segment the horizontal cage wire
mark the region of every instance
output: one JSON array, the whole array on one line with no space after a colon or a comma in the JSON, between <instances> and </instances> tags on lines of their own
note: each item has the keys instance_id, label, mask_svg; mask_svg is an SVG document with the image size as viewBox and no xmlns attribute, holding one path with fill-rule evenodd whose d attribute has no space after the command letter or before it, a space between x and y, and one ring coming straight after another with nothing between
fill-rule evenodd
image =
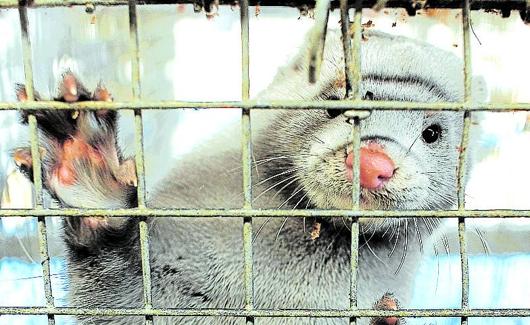
<instances>
[{"instance_id":1,"label":"horizontal cage wire","mask_svg":"<svg viewBox=\"0 0 530 325\"><path fill-rule=\"evenodd\" d=\"M427 8L462 8L462 0L363 0L361 5L365 8L380 8L384 7L391 8L403 8L407 9L409 13L414 14L416 10ZM59 7L80 5L99 6L108 6L127 5L130 3L125 0L68 0L64 1L56 0L0 0L0 8L16 8L21 4L33 7ZM474 0L470 6L470 10L487 9L493 9L500 10L503 16L508 16L511 10L516 10L520 11L521 17L527 20L528 6L528 1L524 0ZM248 2L249 5L293 7L315 7L316 0L253 0ZM193 4L199 10L203 9L208 10L214 0L139 0L136 4ZM240 1L234 0L218 0L219 5L234 5ZM330 2L331 9L340 8L341 0L334 0ZM354 7L354 1L351 1L349 6Z\"/></svg>"},{"instance_id":2,"label":"horizontal cage wire","mask_svg":"<svg viewBox=\"0 0 530 325\"><path fill-rule=\"evenodd\" d=\"M178 101L149 101L127 102L79 102L68 104L61 102L46 101L24 102L0 102L0 110L41 110L45 109L66 110L76 109L81 110L85 109L96 110L120 110L133 108L144 110L161 110L187 108L200 109L217 109L234 108L259 110L264 109L314 109L325 110L329 109L348 110L385 110L424 111L428 110L439 111L484 111L495 112L530 111L530 103L500 103L490 104L482 103L444 102L425 103L415 102L379 101L375 102L366 100L340 100L315 102L311 101L278 100L266 101L244 100L244 101L200 102Z\"/></svg>"},{"instance_id":3,"label":"horizontal cage wire","mask_svg":"<svg viewBox=\"0 0 530 325\"><path fill-rule=\"evenodd\" d=\"M241 309L202 309L152 308L148 309L136 308L92 308L56 307L52 308L40 307L1 307L0 314L13 315L44 315L48 314L59 315L100 316L211 316L244 317L308 317L317 318L362 317L404 317L408 318L423 317L530 317L530 309L525 309L410 309L392 310L358 309L354 310L346 309L273 309L255 309L251 310Z\"/></svg>"},{"instance_id":4,"label":"horizontal cage wire","mask_svg":"<svg viewBox=\"0 0 530 325\"><path fill-rule=\"evenodd\" d=\"M283 101L257 102L249 99L249 24L248 7L253 4L290 6L297 7L308 3L303 1L241 1L242 79L242 100L237 102L181 102L177 101L151 102L141 101L141 93L136 4L194 3L208 11L211 1L136 1L132 0L68 1L47 0L23 1L0 0L0 8L19 8L22 35L23 59L28 103L0 103L0 110L79 109L134 109L135 129L136 164L138 179L138 208L110 210L74 209L44 209L42 205L42 179L38 146L37 120L33 114L29 114L29 120L36 201L35 209L19 210L0 210L0 217L38 217L39 243L43 271L46 307L0 307L0 315L48 315L48 324L54 324L56 315L111 316L145 316L146 324L152 324L154 316L226 316L245 317L248 324L254 324L254 317L348 317L353 325L358 317L461 317L461 324L467 324L467 317L530 317L530 309L469 309L469 274L465 219L485 217L499 218L530 217L530 211L496 210L464 210L465 153L469 142L469 131L472 111L530 111L530 104L474 104L471 100L471 80L469 10L499 9L505 17L512 10L518 10L523 19L529 20L530 1L518 0L496 1L490 0L474 1L471 5L469 0L394 1L390 0L366 1L339 1L321 0L307 4L316 10L316 22L312 33L311 78L317 76L321 62L329 9L341 8L342 32L345 37L349 30L361 31L361 8L378 6L403 7L411 14L421 8L462 8L462 21L464 44L464 101L459 103L432 103L376 102L361 100L357 85L360 81L360 32L354 33L353 48L344 36L345 68L348 100L320 102ZM359 168L354 168L352 194L354 204L352 210L253 210L251 175L252 150L250 120L251 109L351 109L350 116L353 121L351 137L354 149L358 153L360 146L360 123L367 110L440 110L465 111L458 171L458 210L438 211L359 211ZM242 155L244 202L243 209L235 210L200 209L196 210L168 209L150 209L145 206L145 180L143 146L142 109L205 108L228 108L242 108ZM69 104L47 101L34 102L31 44L28 32L27 7L73 6L71 5L101 5L106 6L129 5L130 43L132 47L132 79L133 101L108 103L88 102ZM461 309L405 309L393 311L357 308L356 278L358 253L359 217L384 218L409 218L413 217L442 218L458 218L458 228L462 276ZM351 217L351 271L350 308L343 310L261 310L254 307L252 248L252 217L313 217ZM243 217L243 237L245 309L183 309L153 308L152 302L147 217L223 217ZM141 218L139 225L144 301L144 308L91 308L54 307L52 292L45 216L79 217L84 216L104 216L113 217L128 216ZM350 27L348 9L356 8L353 22ZM359 166L359 155L354 155L354 166ZM223 1L219 4L234 4L234 1Z\"/></svg>"}]
</instances>

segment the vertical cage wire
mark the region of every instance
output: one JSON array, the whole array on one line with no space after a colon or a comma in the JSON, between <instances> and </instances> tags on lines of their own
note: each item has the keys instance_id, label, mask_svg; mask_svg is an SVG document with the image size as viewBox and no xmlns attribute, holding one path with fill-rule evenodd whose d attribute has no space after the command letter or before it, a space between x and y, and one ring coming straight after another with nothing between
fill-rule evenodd
<instances>
[{"instance_id":1,"label":"vertical cage wire","mask_svg":"<svg viewBox=\"0 0 530 325\"><path fill-rule=\"evenodd\" d=\"M241 121L242 135L241 140L243 184L244 202L243 209L252 209L252 153L251 124L250 109L242 109ZM247 310L253 310L254 306L254 284L253 261L253 251L252 240L253 234L252 217L244 217L243 222L243 238L244 274L243 272L245 308ZM242 100L247 101L250 96L249 55L249 0L242 0L240 4L241 52L241 76L242 80L241 91ZM246 317L246 324L251 325L255 321L254 317Z\"/></svg>"},{"instance_id":2,"label":"vertical cage wire","mask_svg":"<svg viewBox=\"0 0 530 325\"><path fill-rule=\"evenodd\" d=\"M361 64L361 50L360 45L362 29L361 23L362 15L362 0L356 0L355 7L353 26L350 24L348 0L340 0L341 27L344 55L344 75L346 83L346 100L360 100ZM359 198L360 194L360 123L359 114L352 119L352 134L351 132L353 157L352 166L352 210L359 210L360 206ZM358 218L354 217L351 221L350 250L350 310L354 312L357 308L357 282L358 260L359 236L359 227ZM358 322L356 317L350 317L350 324L354 325ZM353 49L351 45L350 30L351 26L353 33Z\"/></svg>"},{"instance_id":3,"label":"vertical cage wire","mask_svg":"<svg viewBox=\"0 0 530 325\"><path fill-rule=\"evenodd\" d=\"M130 46L132 51L131 66L131 70L132 92L134 101L139 101L141 97L140 64L139 45L138 26L136 0L128 0L129 19ZM146 208L145 177L143 139L143 130L142 111L139 109L134 109L135 133L135 149L136 153L135 158L137 182L137 190L138 208ZM139 229L143 288L144 302L144 309L148 310L152 309L152 292L150 263L149 250L149 232L146 217L142 217L139 222ZM153 316L145 315L145 324L149 325L153 324Z\"/></svg>"},{"instance_id":4,"label":"vertical cage wire","mask_svg":"<svg viewBox=\"0 0 530 325\"><path fill-rule=\"evenodd\" d=\"M310 33L309 66L308 73L309 71L309 83L315 83L319 77L323 58L329 16L331 0L317 0L315 7L315 22Z\"/></svg>"},{"instance_id":5,"label":"vertical cage wire","mask_svg":"<svg viewBox=\"0 0 530 325\"><path fill-rule=\"evenodd\" d=\"M353 57L352 56L351 42L349 36L350 29L349 2L348 0L340 0L340 16L342 41L343 45L344 59L345 72L346 92L346 98L349 99L352 89L351 81L352 82L354 81L352 61Z\"/></svg>"},{"instance_id":6,"label":"vertical cage wire","mask_svg":"<svg viewBox=\"0 0 530 325\"><path fill-rule=\"evenodd\" d=\"M464 101L466 109L472 104L472 84L470 32L470 0L463 0L462 7L462 17L464 60ZM467 147L469 142L469 133L471 121L471 114L467 109L464 113L464 118L461 142L459 150L460 152L459 157L457 187L458 210L462 212L465 208L465 184ZM464 311L469 309L469 270L467 248L465 217L459 217L458 222L458 233L460 250L461 266L461 307ZM461 317L461 325L467 325L468 321L468 317Z\"/></svg>"},{"instance_id":7,"label":"vertical cage wire","mask_svg":"<svg viewBox=\"0 0 530 325\"><path fill-rule=\"evenodd\" d=\"M29 24L26 4L24 0L20 0L19 5L19 16L22 40L23 60L26 96L28 101L34 101L35 97L32 64L32 55L31 42L28 28ZM35 200L35 209L39 210L43 208L41 163L39 145L39 138L36 118L34 114L29 114L28 119L31 145L32 165L34 182ZM48 249L46 220L46 216L38 216L38 239L42 270L46 303L46 307L50 308L54 308L54 299L51 285L50 268L50 258ZM55 316L52 314L47 314L48 325L55 325Z\"/></svg>"},{"instance_id":8,"label":"vertical cage wire","mask_svg":"<svg viewBox=\"0 0 530 325\"><path fill-rule=\"evenodd\" d=\"M360 121L359 117L354 117L352 120L352 131L351 135L352 139L352 150L353 154L352 171L352 198L353 202L352 209L359 210L360 206L359 202L360 188ZM351 266L350 285L350 309L353 310L357 309L357 283L358 261L359 237L359 221L356 217L351 219L351 243L350 262ZM352 317L349 324L353 325L357 323L356 317Z\"/></svg>"}]
</instances>

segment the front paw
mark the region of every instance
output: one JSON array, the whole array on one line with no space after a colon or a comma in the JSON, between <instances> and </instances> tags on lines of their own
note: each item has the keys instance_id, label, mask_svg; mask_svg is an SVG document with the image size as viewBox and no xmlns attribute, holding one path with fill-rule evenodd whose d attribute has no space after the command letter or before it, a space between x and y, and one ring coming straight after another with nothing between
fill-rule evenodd
<instances>
[{"instance_id":1,"label":"front paw","mask_svg":"<svg viewBox=\"0 0 530 325\"><path fill-rule=\"evenodd\" d=\"M40 110L34 112L40 132L40 139L43 185L54 198L64 207L110 209L136 207L136 171L133 159L123 159L117 144L117 116L115 111L105 110ZM130 240L127 229L135 224L128 218L82 217L65 219L65 233L68 243L76 248L87 249L92 252L102 246L119 244L122 240ZM111 93L101 83L93 92L89 92L76 77L69 71L63 74L55 100L69 103L84 101L112 101ZM32 155L28 147L14 150L13 157L19 169L32 179ZM24 85L17 85L17 96L20 101L28 100ZM27 123L29 113L25 111L21 113L22 123ZM35 99L40 101L40 96L36 94Z\"/></svg>"},{"instance_id":2,"label":"front paw","mask_svg":"<svg viewBox=\"0 0 530 325\"><path fill-rule=\"evenodd\" d=\"M117 130L116 124L117 116L115 111L103 110L92 111L84 110L42 110L34 112L41 135L41 141L44 183L48 190L60 200L60 191L68 187L79 186L87 188L99 185L106 187L116 187L122 185L135 187L137 182L135 167L131 160L124 160L118 148L116 136ZM112 101L111 93L101 83L91 94L71 72L67 71L63 74L57 95L53 100L66 102L91 101ZM22 148L15 151L14 157L15 161L22 171L31 176L32 163L29 149ZM25 86L17 85L17 97L22 101L27 100ZM21 115L23 123L28 123L28 112L24 111ZM36 100L41 100L37 93ZM69 203L73 207L79 205Z\"/></svg>"}]
</instances>

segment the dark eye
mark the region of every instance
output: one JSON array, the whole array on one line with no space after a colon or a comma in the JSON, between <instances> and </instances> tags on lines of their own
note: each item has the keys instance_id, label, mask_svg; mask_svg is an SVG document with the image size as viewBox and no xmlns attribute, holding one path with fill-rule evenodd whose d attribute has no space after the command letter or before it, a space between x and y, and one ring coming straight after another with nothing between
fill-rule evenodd
<instances>
[{"instance_id":1,"label":"dark eye","mask_svg":"<svg viewBox=\"0 0 530 325\"><path fill-rule=\"evenodd\" d=\"M326 112L327 117L331 119L335 118L341 115L344 111L345 110L337 109L327 109ZM331 94L333 95L323 97L327 100L334 101L343 99L341 98L335 94Z\"/></svg>"},{"instance_id":2,"label":"dark eye","mask_svg":"<svg viewBox=\"0 0 530 325\"><path fill-rule=\"evenodd\" d=\"M345 110L337 109L328 109L327 111L326 109L326 113L328 117L328 118L332 119L337 117L341 115L344 111Z\"/></svg>"},{"instance_id":3,"label":"dark eye","mask_svg":"<svg viewBox=\"0 0 530 325\"><path fill-rule=\"evenodd\" d=\"M423 140L427 143L432 143L436 142L439 138L442 130L440 126L441 125L435 124L428 126L422 133Z\"/></svg>"}]
</instances>

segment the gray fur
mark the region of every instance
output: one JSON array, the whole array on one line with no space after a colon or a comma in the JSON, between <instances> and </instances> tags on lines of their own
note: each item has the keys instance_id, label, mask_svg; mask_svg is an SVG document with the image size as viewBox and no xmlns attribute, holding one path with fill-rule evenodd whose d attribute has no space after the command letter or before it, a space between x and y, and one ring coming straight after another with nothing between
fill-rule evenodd
<instances>
[{"instance_id":1,"label":"gray fur","mask_svg":"<svg viewBox=\"0 0 530 325\"><path fill-rule=\"evenodd\" d=\"M254 153L257 164L253 174L255 208L296 208L347 209L351 207L350 185L344 178L344 151L348 144L351 126L342 115L330 120L324 111L305 110L301 111L252 111ZM242 220L238 218L162 218L149 220L154 307L203 308L244 308L242 241ZM341 309L349 307L350 251L348 221L339 219L322 225L320 237L313 241L308 235L314 220L255 218L254 231L261 230L254 240L255 308L310 308ZM383 146L398 168L395 176L383 190L373 193L362 189L362 209L449 209L454 207L456 199L456 170L462 122L462 113L444 113L375 111L361 124L362 141L375 138ZM462 99L462 63L449 53L409 39L370 32L362 43L362 93L371 92L375 99L421 101L456 101ZM386 292L391 291L405 308L409 303L414 274L424 246L436 225L427 220L361 220L361 246L359 259L358 288L359 307L368 308ZM205 144L181 160L157 191L149 195L148 206L158 208L242 208L241 156L239 147L227 140L239 137L239 125L234 125L228 133ZM126 248L104 248L95 255L81 257L71 254L68 269L70 277L70 297L73 305L88 307L142 307L142 285L138 241L134 240ZM272 83L258 99L309 99L343 98L343 57L339 32L329 32L321 75L316 85L307 82L307 56L304 51L280 72ZM107 191L94 189L87 181L78 183L74 192L65 190L59 194L76 193L76 197L60 198L70 206L114 208L124 196L118 192L108 201L101 194ZM243 324L245 319L227 318L176 318L155 318L156 324ZM258 319L255 324L349 324L347 319ZM431 145L421 141L422 129L436 122L443 127L442 139ZM84 324L141 324L142 318L92 318L79 320ZM289 200L290 195L299 190L299 194ZM293 187L285 186L296 179ZM85 197L92 197L87 205Z\"/></svg>"}]
</instances>

